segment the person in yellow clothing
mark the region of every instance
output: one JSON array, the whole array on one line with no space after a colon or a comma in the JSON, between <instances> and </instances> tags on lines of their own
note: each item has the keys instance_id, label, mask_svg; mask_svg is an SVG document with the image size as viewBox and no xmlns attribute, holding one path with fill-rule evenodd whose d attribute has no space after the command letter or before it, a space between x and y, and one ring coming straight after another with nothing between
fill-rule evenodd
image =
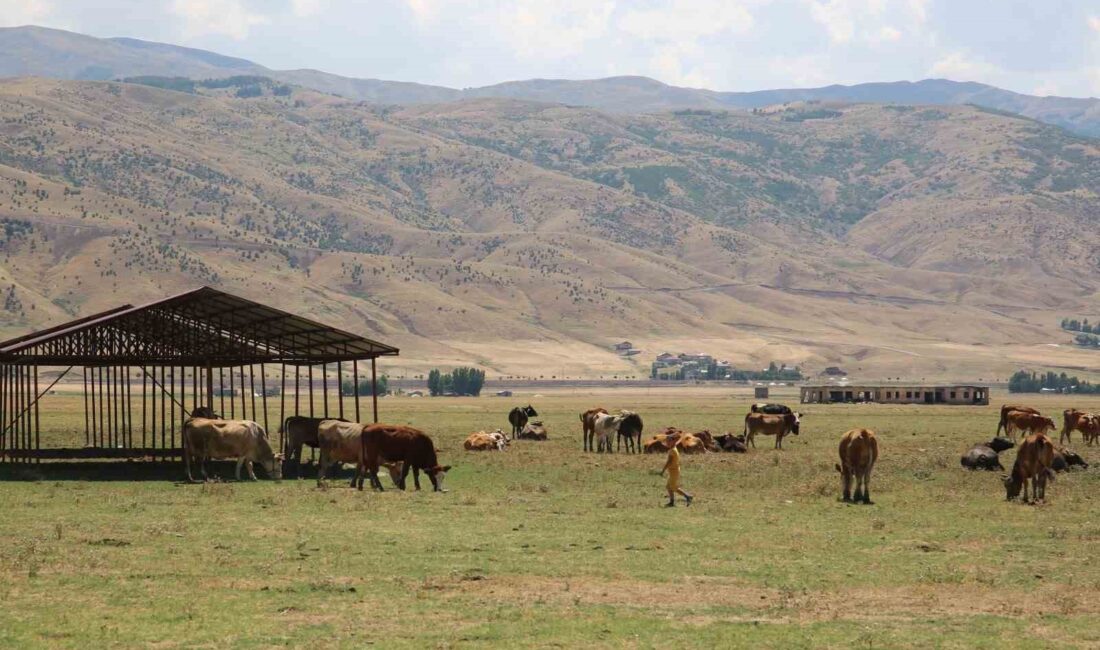
<instances>
[{"instance_id":1,"label":"person in yellow clothing","mask_svg":"<svg viewBox=\"0 0 1100 650\"><path fill-rule=\"evenodd\" d=\"M669 497L669 501L665 507L675 507L675 496L677 493L683 496L686 502L686 506L690 506L693 500L692 496L680 487L680 452L675 444L668 452L666 463L661 472L661 476L668 472L668 478L666 483L666 487Z\"/></svg>"}]
</instances>

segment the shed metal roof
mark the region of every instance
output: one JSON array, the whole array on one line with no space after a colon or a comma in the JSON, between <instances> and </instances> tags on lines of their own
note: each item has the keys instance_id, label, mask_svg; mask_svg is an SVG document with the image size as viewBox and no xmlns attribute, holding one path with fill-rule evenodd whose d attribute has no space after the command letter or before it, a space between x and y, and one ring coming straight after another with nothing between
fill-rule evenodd
<instances>
[{"instance_id":1,"label":"shed metal roof","mask_svg":"<svg viewBox=\"0 0 1100 650\"><path fill-rule=\"evenodd\" d=\"M302 365L368 359L399 354L397 348L250 300L208 287L200 288L139 306L126 305L8 340L0 343L0 363L31 365L86 365L208 366L219 367L260 363L282 363Z\"/></svg>"}]
</instances>

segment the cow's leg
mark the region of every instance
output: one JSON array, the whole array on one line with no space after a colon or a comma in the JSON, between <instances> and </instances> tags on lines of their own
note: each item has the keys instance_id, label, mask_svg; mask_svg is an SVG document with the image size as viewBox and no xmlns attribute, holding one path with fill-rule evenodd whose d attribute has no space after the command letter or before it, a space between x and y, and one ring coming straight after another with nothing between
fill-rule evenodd
<instances>
[{"instance_id":1,"label":"cow's leg","mask_svg":"<svg viewBox=\"0 0 1100 650\"><path fill-rule=\"evenodd\" d=\"M421 489L421 485L419 480L420 472L419 468L413 467L412 473L413 471L415 490L420 491Z\"/></svg>"},{"instance_id":2,"label":"cow's leg","mask_svg":"<svg viewBox=\"0 0 1100 650\"><path fill-rule=\"evenodd\" d=\"M194 483L191 470L191 454L188 448L186 442L183 451L186 479L188 483Z\"/></svg>"},{"instance_id":3,"label":"cow's leg","mask_svg":"<svg viewBox=\"0 0 1100 650\"><path fill-rule=\"evenodd\" d=\"M237 481L241 481L241 469L245 461L245 457L242 456L238 458L235 471L235 477Z\"/></svg>"},{"instance_id":4,"label":"cow's leg","mask_svg":"<svg viewBox=\"0 0 1100 650\"><path fill-rule=\"evenodd\" d=\"M250 480L254 481L258 480L254 472L254 464L252 460L248 459L245 464Z\"/></svg>"},{"instance_id":5,"label":"cow's leg","mask_svg":"<svg viewBox=\"0 0 1100 650\"><path fill-rule=\"evenodd\" d=\"M842 484L842 493L844 502L851 502L851 473L844 467L841 472Z\"/></svg>"},{"instance_id":6,"label":"cow's leg","mask_svg":"<svg viewBox=\"0 0 1100 650\"><path fill-rule=\"evenodd\" d=\"M322 487L325 479L325 473L327 460L327 456L325 448L321 446L320 453L320 464L317 469L317 487Z\"/></svg>"},{"instance_id":7,"label":"cow's leg","mask_svg":"<svg viewBox=\"0 0 1100 650\"><path fill-rule=\"evenodd\" d=\"M863 503L868 505L872 505L873 503L870 498L869 493L869 483L871 475L871 470L869 469L863 474Z\"/></svg>"},{"instance_id":8,"label":"cow's leg","mask_svg":"<svg viewBox=\"0 0 1100 650\"><path fill-rule=\"evenodd\" d=\"M402 491L406 491L407 478L409 474L412 469L412 462L405 462L403 465L400 480L399 487Z\"/></svg>"}]
</instances>

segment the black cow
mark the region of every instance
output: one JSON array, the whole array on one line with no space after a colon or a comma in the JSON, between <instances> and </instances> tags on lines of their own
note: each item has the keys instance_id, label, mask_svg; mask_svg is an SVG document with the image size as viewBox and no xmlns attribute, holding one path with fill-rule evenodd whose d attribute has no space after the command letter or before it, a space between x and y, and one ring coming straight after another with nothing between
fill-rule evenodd
<instances>
[{"instance_id":1,"label":"black cow","mask_svg":"<svg viewBox=\"0 0 1100 650\"><path fill-rule=\"evenodd\" d=\"M995 437L988 442L983 444L999 453L1015 446L1015 442L1009 438L1001 437Z\"/></svg>"},{"instance_id":2,"label":"black cow","mask_svg":"<svg viewBox=\"0 0 1100 650\"><path fill-rule=\"evenodd\" d=\"M997 451L988 445L984 444L977 444L961 456L960 462L963 467L972 470L981 469L990 471L997 470L1003 471L1005 469L1000 462Z\"/></svg>"},{"instance_id":3,"label":"black cow","mask_svg":"<svg viewBox=\"0 0 1100 650\"><path fill-rule=\"evenodd\" d=\"M1072 467L1079 466L1083 469L1088 469L1088 464L1080 455L1066 448L1063 448L1055 450L1052 462L1052 468L1057 472L1067 471Z\"/></svg>"},{"instance_id":4,"label":"black cow","mask_svg":"<svg viewBox=\"0 0 1100 650\"><path fill-rule=\"evenodd\" d=\"M747 452L744 435L736 435L728 433L720 436L715 436L714 440L723 452L743 453Z\"/></svg>"},{"instance_id":5,"label":"black cow","mask_svg":"<svg viewBox=\"0 0 1100 650\"><path fill-rule=\"evenodd\" d=\"M522 431L524 427L527 423L530 417L534 417L539 416L537 412L530 404L525 407L515 407L509 412L508 419L512 429L511 435L512 439L516 439Z\"/></svg>"}]
</instances>

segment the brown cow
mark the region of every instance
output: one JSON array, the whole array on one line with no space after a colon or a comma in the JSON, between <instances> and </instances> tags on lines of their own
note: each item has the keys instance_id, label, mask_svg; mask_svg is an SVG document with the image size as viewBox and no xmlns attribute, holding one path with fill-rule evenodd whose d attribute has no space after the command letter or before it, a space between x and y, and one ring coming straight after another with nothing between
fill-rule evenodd
<instances>
[{"instance_id":1,"label":"brown cow","mask_svg":"<svg viewBox=\"0 0 1100 650\"><path fill-rule=\"evenodd\" d=\"M199 459L203 480L208 479L205 462L209 459L237 458L236 479L240 481L242 465L246 466L250 480L257 480L252 463L257 460L272 479L282 479L281 465L282 455L273 452L266 433L258 423L246 420L225 420L205 418L190 418L184 424L182 431L182 440L185 469L188 482L194 482L191 471L191 458Z\"/></svg>"},{"instance_id":2,"label":"brown cow","mask_svg":"<svg viewBox=\"0 0 1100 650\"><path fill-rule=\"evenodd\" d=\"M1044 434L1048 431L1054 431L1057 427L1052 419L1041 415L1029 412L1010 410L1005 414L1006 420L1005 430L1014 438L1017 430L1023 432L1028 435L1033 434Z\"/></svg>"},{"instance_id":3,"label":"brown cow","mask_svg":"<svg viewBox=\"0 0 1100 650\"><path fill-rule=\"evenodd\" d=\"M607 410L601 407L597 407L588 410L580 414L580 418L582 423L584 451L595 451L595 426L596 420L600 415L607 414Z\"/></svg>"},{"instance_id":4,"label":"brown cow","mask_svg":"<svg viewBox=\"0 0 1100 650\"><path fill-rule=\"evenodd\" d=\"M746 444L750 444L755 448L754 438L757 433L776 436L775 449L782 449L782 438L789 434L799 435L799 413L794 413L778 415L759 413L751 413L745 418L746 434Z\"/></svg>"},{"instance_id":5,"label":"brown cow","mask_svg":"<svg viewBox=\"0 0 1100 650\"><path fill-rule=\"evenodd\" d=\"M683 431L673 427L667 427L663 432L654 436L643 443L643 453L665 453L679 442L680 438L685 435Z\"/></svg>"},{"instance_id":6,"label":"brown cow","mask_svg":"<svg viewBox=\"0 0 1100 650\"><path fill-rule=\"evenodd\" d=\"M1015 405L1002 405L1000 412L1000 417L997 431L995 435L999 436L1003 430L1007 435L1008 431L1008 421L1007 417L1009 412L1014 411L1033 414L1037 415L1041 415L1040 411L1031 407Z\"/></svg>"},{"instance_id":7,"label":"brown cow","mask_svg":"<svg viewBox=\"0 0 1100 650\"><path fill-rule=\"evenodd\" d=\"M872 505L869 495L869 482L872 470L878 456L878 444L874 432L868 429L853 429L844 434L839 446L840 464L835 465L842 478L842 497L845 502L861 502ZM854 496L850 493L853 477L856 483Z\"/></svg>"},{"instance_id":8,"label":"brown cow","mask_svg":"<svg viewBox=\"0 0 1100 650\"><path fill-rule=\"evenodd\" d=\"M337 419L322 419L317 425L317 442L320 452L317 481L318 487L322 486L324 480L330 469L337 468L343 464L354 464L358 467L361 463L361 455L362 451L361 436L364 425ZM395 486L401 485L403 464L386 458L380 464L386 467ZM355 488L357 476L353 476L349 485Z\"/></svg>"},{"instance_id":9,"label":"brown cow","mask_svg":"<svg viewBox=\"0 0 1100 650\"><path fill-rule=\"evenodd\" d=\"M470 434L464 442L464 449L472 451L489 451L494 450L503 451L508 442L507 436L499 429L493 432L489 432L481 431Z\"/></svg>"},{"instance_id":10,"label":"brown cow","mask_svg":"<svg viewBox=\"0 0 1100 650\"><path fill-rule=\"evenodd\" d=\"M382 491L383 489L377 475L379 465L383 459L394 461L402 461L404 465L399 488L404 490L408 473L412 470L423 470L427 473L435 491L443 492L443 480L450 467L438 465L437 453L431 438L421 431L412 427L401 425L373 424L365 427L361 436L362 446L362 462L357 470L358 488L362 490L364 473L369 474L373 489Z\"/></svg>"},{"instance_id":11,"label":"brown cow","mask_svg":"<svg viewBox=\"0 0 1100 650\"><path fill-rule=\"evenodd\" d=\"M1059 443L1072 442L1071 435L1073 430L1079 430L1087 444L1091 444L1100 433L1100 417L1095 414L1074 409L1066 409L1063 414L1063 428L1060 436Z\"/></svg>"},{"instance_id":12,"label":"brown cow","mask_svg":"<svg viewBox=\"0 0 1100 650\"><path fill-rule=\"evenodd\" d=\"M1045 433L1036 433L1027 437L1021 444L1010 476L1005 477L1006 497L1009 501L1019 496L1022 488L1024 502L1028 503L1028 481L1031 481L1031 496L1034 501L1045 500L1045 488L1048 480L1054 480L1055 475L1052 467L1054 456L1054 443Z\"/></svg>"}]
</instances>

